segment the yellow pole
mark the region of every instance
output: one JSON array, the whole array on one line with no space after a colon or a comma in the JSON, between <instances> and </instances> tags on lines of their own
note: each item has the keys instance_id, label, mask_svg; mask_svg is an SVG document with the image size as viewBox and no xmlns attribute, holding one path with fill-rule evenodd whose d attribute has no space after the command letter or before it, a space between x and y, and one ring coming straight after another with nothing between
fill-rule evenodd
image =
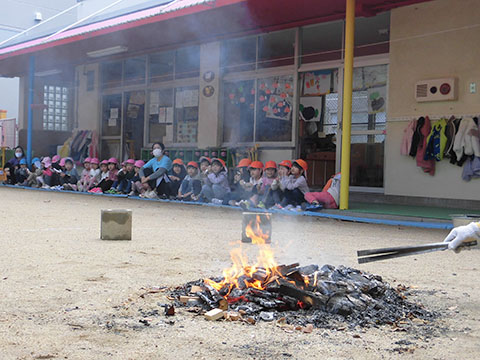
<instances>
[{"instance_id":1,"label":"yellow pole","mask_svg":"<svg viewBox=\"0 0 480 360\"><path fill-rule=\"evenodd\" d=\"M350 167L351 139L352 96L353 78L354 27L355 23L355 0L346 0L345 40L344 78L343 95L342 143L341 162L341 178L340 201L340 209L344 210L348 209L349 201L349 189Z\"/></svg>"}]
</instances>

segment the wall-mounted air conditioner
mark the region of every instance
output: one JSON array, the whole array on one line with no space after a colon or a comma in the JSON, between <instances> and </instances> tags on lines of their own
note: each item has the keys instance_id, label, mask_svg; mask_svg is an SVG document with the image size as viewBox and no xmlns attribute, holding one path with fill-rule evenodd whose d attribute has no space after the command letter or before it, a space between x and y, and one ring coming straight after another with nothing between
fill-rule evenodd
<instances>
[{"instance_id":1,"label":"wall-mounted air conditioner","mask_svg":"<svg viewBox=\"0 0 480 360\"><path fill-rule=\"evenodd\" d=\"M446 101L457 100L457 78L445 78L439 79L425 80L417 82L415 86L415 98L417 102L442 101Z\"/></svg>"}]
</instances>

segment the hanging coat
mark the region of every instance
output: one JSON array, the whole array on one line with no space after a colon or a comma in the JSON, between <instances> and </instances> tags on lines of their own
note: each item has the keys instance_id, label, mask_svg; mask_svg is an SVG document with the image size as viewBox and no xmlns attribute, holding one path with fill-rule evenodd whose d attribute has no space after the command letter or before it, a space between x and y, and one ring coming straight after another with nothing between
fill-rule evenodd
<instances>
[{"instance_id":1,"label":"hanging coat","mask_svg":"<svg viewBox=\"0 0 480 360\"><path fill-rule=\"evenodd\" d=\"M461 121L457 135L456 133L453 149L458 159L462 158L463 154L467 155L471 155L480 156L480 141L478 135L478 127L472 118L466 118Z\"/></svg>"},{"instance_id":2,"label":"hanging coat","mask_svg":"<svg viewBox=\"0 0 480 360\"><path fill-rule=\"evenodd\" d=\"M404 130L404 134L402 139L401 150L401 155L405 155L405 156L409 155L410 151L411 151L412 143L413 136L417 125L417 121L418 120L414 119L409 122L407 126Z\"/></svg>"},{"instance_id":3,"label":"hanging coat","mask_svg":"<svg viewBox=\"0 0 480 360\"><path fill-rule=\"evenodd\" d=\"M429 160L424 159L426 153L427 147L427 138L431 131L431 124L427 115L424 119L424 125L420 128L420 132L422 139L418 146L416 156L416 160L417 166L421 167L425 173L429 173L432 177L435 173L435 162L433 159ZM418 125L417 128L418 130Z\"/></svg>"},{"instance_id":4,"label":"hanging coat","mask_svg":"<svg viewBox=\"0 0 480 360\"><path fill-rule=\"evenodd\" d=\"M431 132L427 138L427 147L425 155L424 160L428 160L433 159L440 162L443 158L445 148L447 142L447 138L445 134L445 130L447 123L446 119L441 119L432 126Z\"/></svg>"},{"instance_id":5,"label":"hanging coat","mask_svg":"<svg viewBox=\"0 0 480 360\"><path fill-rule=\"evenodd\" d=\"M425 123L425 117L421 117L417 120L417 124L412 138L412 141L409 155L413 157L416 157L417 151L419 146L423 139L422 138L422 134L421 130L423 126Z\"/></svg>"}]
</instances>

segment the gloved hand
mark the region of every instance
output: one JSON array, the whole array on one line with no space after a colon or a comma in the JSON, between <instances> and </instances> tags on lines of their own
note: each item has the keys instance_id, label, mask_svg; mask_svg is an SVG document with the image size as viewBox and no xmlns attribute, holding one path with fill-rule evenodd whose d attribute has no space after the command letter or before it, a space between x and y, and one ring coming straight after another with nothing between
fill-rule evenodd
<instances>
[{"instance_id":1,"label":"gloved hand","mask_svg":"<svg viewBox=\"0 0 480 360\"><path fill-rule=\"evenodd\" d=\"M475 223L473 222L464 226L460 226L453 229L451 231L445 239L444 242L448 242L448 248L458 253L461 249L457 249L459 245L471 238L480 239L480 223Z\"/></svg>"}]
</instances>

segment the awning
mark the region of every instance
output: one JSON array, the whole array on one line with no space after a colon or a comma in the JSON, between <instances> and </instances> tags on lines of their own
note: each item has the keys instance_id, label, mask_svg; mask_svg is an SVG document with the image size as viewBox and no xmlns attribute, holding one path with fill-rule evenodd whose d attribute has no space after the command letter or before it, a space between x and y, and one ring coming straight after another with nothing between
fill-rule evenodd
<instances>
[{"instance_id":1,"label":"awning","mask_svg":"<svg viewBox=\"0 0 480 360\"><path fill-rule=\"evenodd\" d=\"M311 24L343 19L345 15L345 0L177 0L167 4L134 12L113 18L74 28L58 33L6 47L0 49L0 76L21 76L28 70L28 58L30 54L36 54L36 70L40 71L65 66L83 64L94 61L85 54L92 51L120 45L128 48L127 56L133 56L189 44L222 39L256 33L278 30ZM371 16L394 8L431 0L357 0L357 16Z\"/></svg>"}]
</instances>

